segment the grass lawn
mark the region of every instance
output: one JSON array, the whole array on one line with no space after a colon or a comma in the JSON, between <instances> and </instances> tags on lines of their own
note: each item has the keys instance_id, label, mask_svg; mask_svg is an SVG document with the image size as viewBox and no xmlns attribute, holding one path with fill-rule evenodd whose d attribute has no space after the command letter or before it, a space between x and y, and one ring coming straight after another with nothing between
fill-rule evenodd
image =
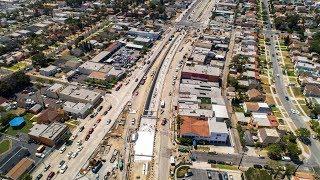
<instances>
[{"instance_id":1,"label":"grass lawn","mask_svg":"<svg viewBox=\"0 0 320 180\"><path fill-rule=\"evenodd\" d=\"M217 164L212 164L211 167L213 168L224 169L233 170L237 170L237 168L238 167L229 165Z\"/></svg>"},{"instance_id":2,"label":"grass lawn","mask_svg":"<svg viewBox=\"0 0 320 180\"><path fill-rule=\"evenodd\" d=\"M0 155L3 153L7 152L11 147L11 140L7 139L5 139L1 141L0 144Z\"/></svg>"},{"instance_id":3,"label":"grass lawn","mask_svg":"<svg viewBox=\"0 0 320 180\"><path fill-rule=\"evenodd\" d=\"M297 78L295 77L291 77L293 76L289 77L290 84L291 83L297 83Z\"/></svg>"},{"instance_id":4,"label":"grass lawn","mask_svg":"<svg viewBox=\"0 0 320 180\"><path fill-rule=\"evenodd\" d=\"M266 102L269 104L275 104L275 102L272 96L273 95L266 95Z\"/></svg>"},{"instance_id":5,"label":"grass lawn","mask_svg":"<svg viewBox=\"0 0 320 180\"><path fill-rule=\"evenodd\" d=\"M295 76L294 70L288 70L287 73L288 76Z\"/></svg>"},{"instance_id":6,"label":"grass lawn","mask_svg":"<svg viewBox=\"0 0 320 180\"><path fill-rule=\"evenodd\" d=\"M10 70L15 72L16 71L21 70L25 68L26 68L27 64L26 62L22 61L21 61L7 68Z\"/></svg>"},{"instance_id":7,"label":"grass lawn","mask_svg":"<svg viewBox=\"0 0 320 180\"><path fill-rule=\"evenodd\" d=\"M289 87L287 87L287 91L289 94L289 96L293 96L293 94L291 92Z\"/></svg>"},{"instance_id":8,"label":"grass lawn","mask_svg":"<svg viewBox=\"0 0 320 180\"><path fill-rule=\"evenodd\" d=\"M29 133L29 130L32 128L33 124L32 125L33 121L32 122L31 118L33 115L29 113L27 113L27 114L23 116L25 120L26 123L25 124L23 127L17 129L13 129L12 127L7 128L6 132L5 133L9 135L14 136L19 132L24 133Z\"/></svg>"},{"instance_id":9,"label":"grass lawn","mask_svg":"<svg viewBox=\"0 0 320 180\"><path fill-rule=\"evenodd\" d=\"M280 111L274 111L273 114L278 118L283 118L283 117Z\"/></svg>"},{"instance_id":10,"label":"grass lawn","mask_svg":"<svg viewBox=\"0 0 320 180\"><path fill-rule=\"evenodd\" d=\"M271 94L271 91L270 86L266 85L262 85L263 88L266 94Z\"/></svg>"},{"instance_id":11,"label":"grass lawn","mask_svg":"<svg viewBox=\"0 0 320 180\"><path fill-rule=\"evenodd\" d=\"M296 97L303 97L303 95L299 87L291 87L291 88L293 92Z\"/></svg>"},{"instance_id":12,"label":"grass lawn","mask_svg":"<svg viewBox=\"0 0 320 180\"><path fill-rule=\"evenodd\" d=\"M177 177L180 178L185 177L185 175L188 171L190 168L189 166L181 166L183 167L179 167L177 170Z\"/></svg>"},{"instance_id":13,"label":"grass lawn","mask_svg":"<svg viewBox=\"0 0 320 180\"><path fill-rule=\"evenodd\" d=\"M268 78L269 77L265 76L260 75L261 82L266 85L269 85Z\"/></svg>"},{"instance_id":14,"label":"grass lawn","mask_svg":"<svg viewBox=\"0 0 320 180\"><path fill-rule=\"evenodd\" d=\"M310 115L311 112L309 108L304 104L300 104L301 108L304 110L307 115Z\"/></svg>"}]
</instances>

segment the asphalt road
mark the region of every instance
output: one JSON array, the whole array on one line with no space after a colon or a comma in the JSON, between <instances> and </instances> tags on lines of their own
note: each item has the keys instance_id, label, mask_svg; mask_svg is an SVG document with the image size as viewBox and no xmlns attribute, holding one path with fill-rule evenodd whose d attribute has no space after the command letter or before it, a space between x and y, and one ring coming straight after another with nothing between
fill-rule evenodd
<instances>
[{"instance_id":1,"label":"asphalt road","mask_svg":"<svg viewBox=\"0 0 320 180\"><path fill-rule=\"evenodd\" d=\"M270 39L270 46L269 46L273 72L275 76L275 88L278 96L284 108L287 112L297 128L301 127L310 129L306 124L306 123L303 116L296 114L291 112L291 110L296 108L292 102L285 99L286 96L289 96L284 81L282 70L278 62L278 57L276 53L276 43L274 39L275 34L273 30L271 25L269 13L268 14L269 18L268 22L268 26L266 30L265 31L266 37ZM318 141L311 138L310 137L311 143L310 147L309 148L311 152L311 156L307 161L307 162L320 164L320 146ZM268 8L268 0L263 0L266 5ZM267 12L269 12L269 10L267 7ZM277 77L277 74L279 74L279 77Z\"/></svg>"}]
</instances>

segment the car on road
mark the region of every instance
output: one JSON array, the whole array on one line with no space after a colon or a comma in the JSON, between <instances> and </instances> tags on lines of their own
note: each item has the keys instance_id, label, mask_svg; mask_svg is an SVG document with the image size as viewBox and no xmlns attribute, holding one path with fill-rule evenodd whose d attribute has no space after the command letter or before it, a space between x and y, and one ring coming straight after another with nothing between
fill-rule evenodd
<instances>
[{"instance_id":1,"label":"car on road","mask_svg":"<svg viewBox=\"0 0 320 180\"><path fill-rule=\"evenodd\" d=\"M79 129L79 132L82 132L83 131L85 127L83 126L82 125Z\"/></svg>"},{"instance_id":2,"label":"car on road","mask_svg":"<svg viewBox=\"0 0 320 180\"><path fill-rule=\"evenodd\" d=\"M66 149L66 146L64 144L60 149L59 151L61 155Z\"/></svg>"},{"instance_id":3,"label":"car on road","mask_svg":"<svg viewBox=\"0 0 320 180\"><path fill-rule=\"evenodd\" d=\"M294 114L296 114L296 111L293 109L291 109L291 113Z\"/></svg>"},{"instance_id":4,"label":"car on road","mask_svg":"<svg viewBox=\"0 0 320 180\"><path fill-rule=\"evenodd\" d=\"M99 106L97 110L98 112L102 110L103 106Z\"/></svg>"},{"instance_id":5,"label":"car on road","mask_svg":"<svg viewBox=\"0 0 320 180\"><path fill-rule=\"evenodd\" d=\"M101 118L99 118L96 123L100 123L101 122Z\"/></svg>"},{"instance_id":6,"label":"car on road","mask_svg":"<svg viewBox=\"0 0 320 180\"><path fill-rule=\"evenodd\" d=\"M207 171L207 173L208 179L212 179L212 175L210 171Z\"/></svg>"},{"instance_id":7,"label":"car on road","mask_svg":"<svg viewBox=\"0 0 320 180\"><path fill-rule=\"evenodd\" d=\"M134 125L135 123L135 119L134 117L131 121L131 125Z\"/></svg>"},{"instance_id":8,"label":"car on road","mask_svg":"<svg viewBox=\"0 0 320 180\"><path fill-rule=\"evenodd\" d=\"M85 138L85 141L88 141L90 137L90 134L87 134Z\"/></svg>"},{"instance_id":9,"label":"car on road","mask_svg":"<svg viewBox=\"0 0 320 180\"><path fill-rule=\"evenodd\" d=\"M77 152L80 152L83 148L83 146L79 146L77 149Z\"/></svg>"},{"instance_id":10,"label":"car on road","mask_svg":"<svg viewBox=\"0 0 320 180\"><path fill-rule=\"evenodd\" d=\"M35 179L38 180L40 180L43 176L43 174L38 174Z\"/></svg>"},{"instance_id":11,"label":"car on road","mask_svg":"<svg viewBox=\"0 0 320 180\"><path fill-rule=\"evenodd\" d=\"M71 159L71 157L73 153L71 150L70 153L69 151L67 155L68 159Z\"/></svg>"},{"instance_id":12,"label":"car on road","mask_svg":"<svg viewBox=\"0 0 320 180\"><path fill-rule=\"evenodd\" d=\"M82 140L78 140L77 142L77 146L81 146L82 144Z\"/></svg>"},{"instance_id":13,"label":"car on road","mask_svg":"<svg viewBox=\"0 0 320 180\"><path fill-rule=\"evenodd\" d=\"M208 162L210 164L216 164L217 163L216 160L213 160L209 159Z\"/></svg>"},{"instance_id":14,"label":"car on road","mask_svg":"<svg viewBox=\"0 0 320 180\"><path fill-rule=\"evenodd\" d=\"M285 96L285 98L288 102L289 101L289 97L287 96Z\"/></svg>"},{"instance_id":15,"label":"car on road","mask_svg":"<svg viewBox=\"0 0 320 180\"><path fill-rule=\"evenodd\" d=\"M164 125L162 126L166 125L167 121L165 118L164 118L161 123L161 125Z\"/></svg>"},{"instance_id":16,"label":"car on road","mask_svg":"<svg viewBox=\"0 0 320 180\"><path fill-rule=\"evenodd\" d=\"M79 152L75 152L70 156L73 158L77 157L78 153Z\"/></svg>"},{"instance_id":17,"label":"car on road","mask_svg":"<svg viewBox=\"0 0 320 180\"><path fill-rule=\"evenodd\" d=\"M275 75L278 77L281 75L277 74Z\"/></svg>"},{"instance_id":18,"label":"car on road","mask_svg":"<svg viewBox=\"0 0 320 180\"><path fill-rule=\"evenodd\" d=\"M136 78L135 81L136 83L138 80L138 78Z\"/></svg>"},{"instance_id":19,"label":"car on road","mask_svg":"<svg viewBox=\"0 0 320 180\"><path fill-rule=\"evenodd\" d=\"M44 170L46 171L52 166L49 164L45 166Z\"/></svg>"},{"instance_id":20,"label":"car on road","mask_svg":"<svg viewBox=\"0 0 320 180\"><path fill-rule=\"evenodd\" d=\"M110 111L107 110L105 111L104 111L103 115L105 115Z\"/></svg>"},{"instance_id":21,"label":"car on road","mask_svg":"<svg viewBox=\"0 0 320 180\"><path fill-rule=\"evenodd\" d=\"M90 128L88 132L88 134L92 134L94 130L94 128Z\"/></svg>"},{"instance_id":22,"label":"car on road","mask_svg":"<svg viewBox=\"0 0 320 180\"><path fill-rule=\"evenodd\" d=\"M281 160L284 161L290 162L291 160L291 158L287 156L283 156L282 155Z\"/></svg>"},{"instance_id":23,"label":"car on road","mask_svg":"<svg viewBox=\"0 0 320 180\"><path fill-rule=\"evenodd\" d=\"M107 118L106 123L108 126L111 122L111 120L109 119L108 120Z\"/></svg>"},{"instance_id":24,"label":"car on road","mask_svg":"<svg viewBox=\"0 0 320 180\"><path fill-rule=\"evenodd\" d=\"M56 172L50 172L47 177L47 180L50 180L54 177L55 173Z\"/></svg>"},{"instance_id":25,"label":"car on road","mask_svg":"<svg viewBox=\"0 0 320 180\"><path fill-rule=\"evenodd\" d=\"M60 162L58 166L60 169L65 163L65 161L64 160L60 161Z\"/></svg>"},{"instance_id":26,"label":"car on road","mask_svg":"<svg viewBox=\"0 0 320 180\"><path fill-rule=\"evenodd\" d=\"M66 170L68 167L65 163L63 166L62 165L59 171L62 175Z\"/></svg>"},{"instance_id":27,"label":"car on road","mask_svg":"<svg viewBox=\"0 0 320 180\"><path fill-rule=\"evenodd\" d=\"M256 164L254 164L253 167L257 169L262 169L263 168L262 165Z\"/></svg>"}]
</instances>

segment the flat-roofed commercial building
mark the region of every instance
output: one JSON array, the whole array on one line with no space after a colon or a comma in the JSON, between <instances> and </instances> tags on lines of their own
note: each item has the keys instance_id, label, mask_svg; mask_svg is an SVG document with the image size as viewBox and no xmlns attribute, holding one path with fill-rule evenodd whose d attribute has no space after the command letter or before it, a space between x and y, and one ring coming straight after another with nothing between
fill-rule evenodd
<instances>
[{"instance_id":1,"label":"flat-roofed commercial building","mask_svg":"<svg viewBox=\"0 0 320 180\"><path fill-rule=\"evenodd\" d=\"M70 133L69 128L64 124L55 122L49 125L41 124L37 124L33 126L28 134L31 139L38 141L48 146L50 146L52 147L56 145L61 144L64 142L66 135L68 135Z\"/></svg>"}]
</instances>

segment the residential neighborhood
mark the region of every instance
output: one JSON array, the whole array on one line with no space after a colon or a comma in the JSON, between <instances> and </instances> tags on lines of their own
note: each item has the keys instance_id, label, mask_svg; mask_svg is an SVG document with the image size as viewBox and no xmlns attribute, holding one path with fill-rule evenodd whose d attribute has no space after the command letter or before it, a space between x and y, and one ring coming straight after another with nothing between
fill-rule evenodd
<instances>
[{"instance_id":1,"label":"residential neighborhood","mask_svg":"<svg viewBox=\"0 0 320 180\"><path fill-rule=\"evenodd\" d=\"M238 180L274 180L278 179L315 180L320 179L320 2L315 0L280 1L272 0L97 0L92 1L74 0L44 1L0 0L0 175L2 179L22 180L37 179L128 179L191 180L195 179Z\"/></svg>"}]
</instances>

